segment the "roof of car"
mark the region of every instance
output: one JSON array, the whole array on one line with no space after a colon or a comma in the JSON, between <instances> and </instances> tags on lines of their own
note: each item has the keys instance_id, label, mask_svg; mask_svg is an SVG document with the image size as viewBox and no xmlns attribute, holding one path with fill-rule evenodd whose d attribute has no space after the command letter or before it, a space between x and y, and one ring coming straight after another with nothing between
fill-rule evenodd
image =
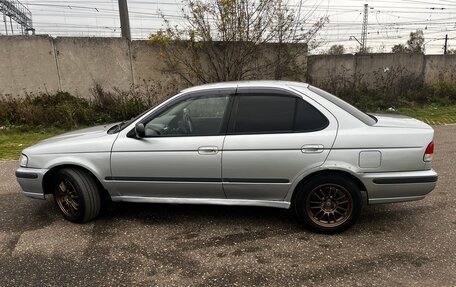
<instances>
[{"instance_id":1,"label":"roof of car","mask_svg":"<svg viewBox=\"0 0 456 287\"><path fill-rule=\"evenodd\" d=\"M182 92L187 92L204 90L211 89L235 88L244 87L259 87L257 88L266 87L270 88L273 87L279 88L288 87L303 87L307 88L310 84L299 82L290 81L268 80L257 80L253 81L239 81L223 82L215 83L200 85L192 87L182 90Z\"/></svg>"}]
</instances>

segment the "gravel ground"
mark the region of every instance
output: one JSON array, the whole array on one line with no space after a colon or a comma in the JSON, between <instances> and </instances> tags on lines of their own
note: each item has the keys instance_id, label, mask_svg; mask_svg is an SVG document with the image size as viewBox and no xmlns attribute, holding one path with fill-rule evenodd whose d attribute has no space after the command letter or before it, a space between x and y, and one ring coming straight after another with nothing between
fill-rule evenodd
<instances>
[{"instance_id":1,"label":"gravel ground","mask_svg":"<svg viewBox=\"0 0 456 287\"><path fill-rule=\"evenodd\" d=\"M108 214L88 224L76 225L63 220L54 206L52 198L44 201L30 199L23 197L13 175L17 162L0 162L0 286L34 285L83 286L151 285L170 286L192 285L217 286L229 285L244 286L257 285L280 286L292 285L307 286L456 286L456 197L454 188L456 181L456 126L437 126L436 131L436 153L433 166L439 174L438 186L426 199L416 202L365 207L358 223L345 233L333 236L314 234L300 227L288 211L279 209L238 207L121 204Z\"/></svg>"}]
</instances>

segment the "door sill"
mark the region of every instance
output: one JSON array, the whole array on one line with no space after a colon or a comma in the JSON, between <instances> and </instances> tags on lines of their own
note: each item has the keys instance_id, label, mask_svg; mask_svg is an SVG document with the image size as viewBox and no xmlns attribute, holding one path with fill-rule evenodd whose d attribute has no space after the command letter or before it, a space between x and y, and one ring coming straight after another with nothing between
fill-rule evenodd
<instances>
[{"instance_id":1,"label":"door sill","mask_svg":"<svg viewBox=\"0 0 456 287\"><path fill-rule=\"evenodd\" d=\"M158 203L181 204L197 204L220 205L245 206L254 206L273 207L278 208L289 209L290 206L290 202L283 201L261 200L234 199L202 198L179 198L157 197L126 196L111 196L112 200L116 202L126 202L149 203Z\"/></svg>"}]
</instances>

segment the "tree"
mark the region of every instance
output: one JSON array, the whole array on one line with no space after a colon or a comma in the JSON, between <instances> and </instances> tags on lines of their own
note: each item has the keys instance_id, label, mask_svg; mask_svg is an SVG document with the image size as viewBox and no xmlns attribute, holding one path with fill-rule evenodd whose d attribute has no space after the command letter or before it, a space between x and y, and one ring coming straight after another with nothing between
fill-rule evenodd
<instances>
[{"instance_id":1,"label":"tree","mask_svg":"<svg viewBox=\"0 0 456 287\"><path fill-rule=\"evenodd\" d=\"M407 47L403 44L397 44L392 47L392 53L407 53L409 52Z\"/></svg>"},{"instance_id":2,"label":"tree","mask_svg":"<svg viewBox=\"0 0 456 287\"><path fill-rule=\"evenodd\" d=\"M407 42L408 48L410 49L410 53L424 53L425 48L424 47L424 35L422 30L416 30L416 32L411 32L410 34L410 38Z\"/></svg>"},{"instance_id":3,"label":"tree","mask_svg":"<svg viewBox=\"0 0 456 287\"><path fill-rule=\"evenodd\" d=\"M343 45L339 45L335 44L330 47L326 53L326 54L331 55L340 55L345 53L345 49Z\"/></svg>"},{"instance_id":4,"label":"tree","mask_svg":"<svg viewBox=\"0 0 456 287\"><path fill-rule=\"evenodd\" d=\"M360 46L357 53L362 54L368 54L373 53L373 48L371 47L367 47L364 49Z\"/></svg>"},{"instance_id":5,"label":"tree","mask_svg":"<svg viewBox=\"0 0 456 287\"><path fill-rule=\"evenodd\" d=\"M424 35L422 30L416 30L416 32L412 32L411 31L409 40L407 40L407 47L403 44L398 44L393 46L392 48L392 52L395 53L424 53L425 49L424 44L425 38L424 40Z\"/></svg>"},{"instance_id":6,"label":"tree","mask_svg":"<svg viewBox=\"0 0 456 287\"><path fill-rule=\"evenodd\" d=\"M162 55L167 71L177 75L189 84L260 78L271 78L278 79L286 77L303 77L305 73L303 66L308 47L312 47L318 44L314 37L317 32L328 22L328 18L322 18L313 23L309 20L310 16L299 9L291 9L283 0L260 0L256 1L236 0L182 0L186 8L182 10L184 23L177 25L172 25L164 15L164 28L150 37L151 42L160 44Z\"/></svg>"}]
</instances>

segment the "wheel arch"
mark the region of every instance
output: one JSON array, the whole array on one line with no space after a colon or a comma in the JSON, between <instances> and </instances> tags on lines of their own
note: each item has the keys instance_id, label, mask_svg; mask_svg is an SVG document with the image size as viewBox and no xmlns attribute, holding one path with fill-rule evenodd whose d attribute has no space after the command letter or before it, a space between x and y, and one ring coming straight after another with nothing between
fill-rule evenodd
<instances>
[{"instance_id":1,"label":"wheel arch","mask_svg":"<svg viewBox=\"0 0 456 287\"><path fill-rule=\"evenodd\" d=\"M289 199L292 206L294 201L297 191L307 182L311 179L317 177L327 175L340 175L345 177L348 179L353 181L357 186L361 192L363 197L363 202L367 202L368 196L367 190L365 186L360 179L351 173L345 170L339 169L321 169L323 170L318 170L308 174L301 179L299 181L295 186Z\"/></svg>"},{"instance_id":2,"label":"wheel arch","mask_svg":"<svg viewBox=\"0 0 456 287\"><path fill-rule=\"evenodd\" d=\"M51 188L53 175L59 170L66 168L71 168L78 169L83 171L91 177L95 182L100 192L100 193L105 192L109 194L103 185L100 180L95 174L93 171L86 167L81 165L71 163L67 163L65 164L55 165L48 170L43 177L43 182L42 182L44 194L52 194L52 192Z\"/></svg>"}]
</instances>

